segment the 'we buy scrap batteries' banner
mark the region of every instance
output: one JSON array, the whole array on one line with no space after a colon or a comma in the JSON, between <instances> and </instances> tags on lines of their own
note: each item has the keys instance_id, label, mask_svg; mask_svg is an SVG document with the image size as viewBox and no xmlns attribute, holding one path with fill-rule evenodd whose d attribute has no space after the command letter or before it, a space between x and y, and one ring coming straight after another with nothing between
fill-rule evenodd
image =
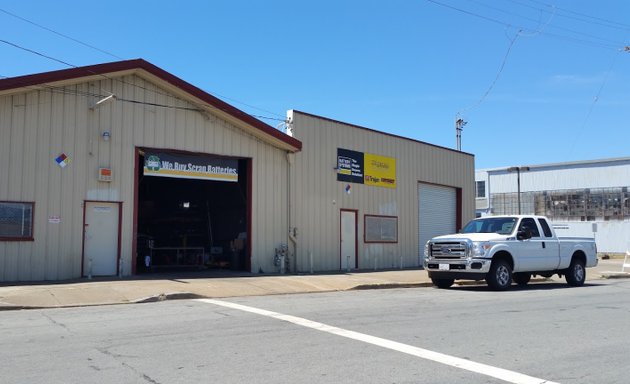
<instances>
[{"instance_id":1,"label":"'we buy scrap batteries' banner","mask_svg":"<svg viewBox=\"0 0 630 384\"><path fill-rule=\"evenodd\" d=\"M389 157L338 148L337 151L337 181L348 182L390 188L396 188L396 159Z\"/></svg>"},{"instance_id":2,"label":"'we buy scrap batteries' banner","mask_svg":"<svg viewBox=\"0 0 630 384\"><path fill-rule=\"evenodd\" d=\"M238 182L238 161L234 159L219 158L215 157L200 155L194 155L165 152L156 152L148 151L145 153L144 170L144 176L153 176L194 179L214 180L219 181Z\"/></svg>"}]
</instances>

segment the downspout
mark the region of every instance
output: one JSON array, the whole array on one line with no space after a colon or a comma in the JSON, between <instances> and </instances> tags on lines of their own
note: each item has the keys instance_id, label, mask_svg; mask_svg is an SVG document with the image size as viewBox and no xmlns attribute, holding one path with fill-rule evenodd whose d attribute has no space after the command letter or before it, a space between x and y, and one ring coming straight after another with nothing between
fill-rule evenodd
<instances>
[{"instance_id":1,"label":"downspout","mask_svg":"<svg viewBox=\"0 0 630 384\"><path fill-rule=\"evenodd\" d=\"M293 262L290 269L295 273L298 271L297 265L297 231L295 227L292 227L291 218L292 209L291 190L291 167L293 162L293 158L294 154L287 150L286 156L287 160L287 213L288 235L287 244L291 243L293 251Z\"/></svg>"}]
</instances>

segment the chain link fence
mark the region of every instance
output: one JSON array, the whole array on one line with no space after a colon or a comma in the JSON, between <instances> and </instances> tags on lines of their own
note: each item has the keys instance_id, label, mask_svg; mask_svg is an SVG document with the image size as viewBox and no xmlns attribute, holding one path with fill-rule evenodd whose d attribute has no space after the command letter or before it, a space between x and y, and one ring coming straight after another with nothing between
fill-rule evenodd
<instances>
[{"instance_id":1,"label":"chain link fence","mask_svg":"<svg viewBox=\"0 0 630 384\"><path fill-rule=\"evenodd\" d=\"M630 194L627 187L613 188L544 191L520 193L521 214L542 215L546 216L553 221L617 221L630 220ZM502 193L500 194L492 194L490 198L493 215L507 215L518 214L518 193Z\"/></svg>"}]
</instances>

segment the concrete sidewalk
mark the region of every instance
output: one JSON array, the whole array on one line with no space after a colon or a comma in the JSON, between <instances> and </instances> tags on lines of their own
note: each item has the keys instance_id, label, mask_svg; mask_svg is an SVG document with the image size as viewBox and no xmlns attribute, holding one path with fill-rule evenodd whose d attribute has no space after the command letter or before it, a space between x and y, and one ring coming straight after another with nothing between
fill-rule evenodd
<instances>
[{"instance_id":1,"label":"concrete sidewalk","mask_svg":"<svg viewBox=\"0 0 630 384\"><path fill-rule=\"evenodd\" d=\"M428 287L432 285L426 270L414 269L383 271L304 275L264 275L252 274L226 277L222 275L209 277L193 273L189 274L180 274L178 279L175 275L143 276L137 278L80 280L59 283L24 285L25 284L0 286L0 310L67 307L150 302L171 299L198 298L223 298L228 297L340 291L355 289L372 289L401 287ZM587 280L606 278L630 277L630 273L621 272L622 259L600 260L598 267L587 269ZM564 282L555 275L553 281Z\"/></svg>"}]
</instances>

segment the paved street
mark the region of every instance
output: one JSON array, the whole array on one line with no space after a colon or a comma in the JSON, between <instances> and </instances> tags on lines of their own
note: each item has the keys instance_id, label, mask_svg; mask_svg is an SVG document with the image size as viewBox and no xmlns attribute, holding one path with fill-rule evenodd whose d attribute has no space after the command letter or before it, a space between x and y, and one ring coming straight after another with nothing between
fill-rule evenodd
<instances>
[{"instance_id":1,"label":"paved street","mask_svg":"<svg viewBox=\"0 0 630 384\"><path fill-rule=\"evenodd\" d=\"M627 320L630 316L630 280L594 280L580 288L567 288L565 284L539 283L505 292L492 292L482 285L451 289L415 288L249 297L213 300L184 300L142 304L3 312L0 327L0 375L3 383L242 383L246 382L275 383L541 383L545 381L563 383L626 383L627 347L630 343Z\"/></svg>"}]
</instances>

